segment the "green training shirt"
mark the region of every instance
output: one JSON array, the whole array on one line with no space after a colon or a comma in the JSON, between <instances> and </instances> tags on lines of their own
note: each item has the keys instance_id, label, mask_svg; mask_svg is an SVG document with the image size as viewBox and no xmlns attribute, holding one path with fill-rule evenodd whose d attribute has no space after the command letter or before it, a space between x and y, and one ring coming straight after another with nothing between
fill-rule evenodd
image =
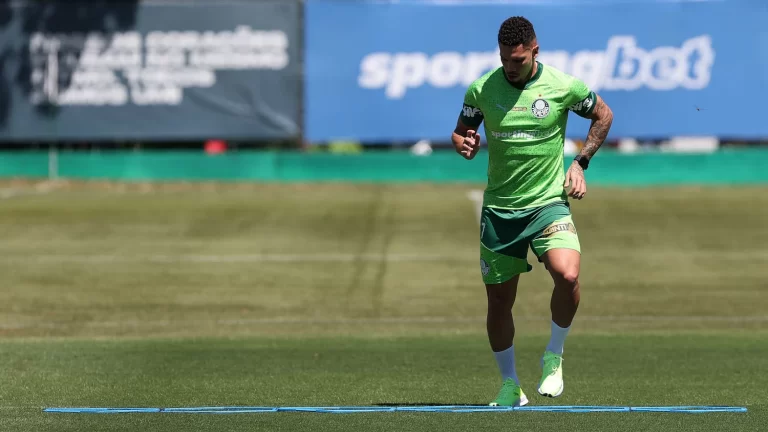
<instances>
[{"instance_id":1,"label":"green training shirt","mask_svg":"<svg viewBox=\"0 0 768 432\"><path fill-rule=\"evenodd\" d=\"M567 194L563 186L565 180L563 159L565 134L569 110L586 117L596 106L596 95L581 80L538 62L538 70L522 90L508 82L502 67L487 73L473 82L467 89L460 118L465 125L475 129L484 122L485 139L489 151L488 181L484 196L484 206L506 209L521 209L539 206L560 200L567 201Z\"/></svg>"}]
</instances>

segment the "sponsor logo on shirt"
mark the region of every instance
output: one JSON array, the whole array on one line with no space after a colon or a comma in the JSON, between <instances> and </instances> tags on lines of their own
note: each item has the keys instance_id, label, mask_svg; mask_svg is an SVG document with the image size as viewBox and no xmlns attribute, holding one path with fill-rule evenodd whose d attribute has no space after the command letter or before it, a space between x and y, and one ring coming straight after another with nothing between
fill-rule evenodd
<instances>
[{"instance_id":1,"label":"sponsor logo on shirt","mask_svg":"<svg viewBox=\"0 0 768 432\"><path fill-rule=\"evenodd\" d=\"M490 131L491 136L498 139L527 139L525 140L543 139L548 138L558 132L558 126L546 129L520 130L506 131L502 132L496 131Z\"/></svg>"}]
</instances>

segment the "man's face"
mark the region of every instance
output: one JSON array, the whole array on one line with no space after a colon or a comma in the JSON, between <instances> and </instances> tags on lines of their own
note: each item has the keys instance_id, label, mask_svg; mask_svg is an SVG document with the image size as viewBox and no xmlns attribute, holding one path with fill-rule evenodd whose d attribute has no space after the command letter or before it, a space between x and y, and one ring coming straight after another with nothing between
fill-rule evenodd
<instances>
[{"instance_id":1,"label":"man's face","mask_svg":"<svg viewBox=\"0 0 768 432\"><path fill-rule=\"evenodd\" d=\"M499 44L500 51L500 55L503 68L508 80L514 84L524 84L530 77L533 67L535 58L538 53L538 45L535 40L526 46L522 44L515 47L511 47Z\"/></svg>"}]
</instances>

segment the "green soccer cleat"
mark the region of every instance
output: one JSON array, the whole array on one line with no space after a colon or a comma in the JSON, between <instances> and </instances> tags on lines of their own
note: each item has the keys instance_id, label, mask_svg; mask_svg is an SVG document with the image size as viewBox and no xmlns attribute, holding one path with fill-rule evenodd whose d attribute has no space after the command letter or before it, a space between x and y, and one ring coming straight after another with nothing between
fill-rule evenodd
<instances>
[{"instance_id":1,"label":"green soccer cleat","mask_svg":"<svg viewBox=\"0 0 768 432\"><path fill-rule=\"evenodd\" d=\"M563 359L561 355L556 354L550 351L546 351L542 359L542 377L539 386L538 391L541 395L554 398L559 396L563 393L564 385L562 374L562 363Z\"/></svg>"},{"instance_id":2,"label":"green soccer cleat","mask_svg":"<svg viewBox=\"0 0 768 432\"><path fill-rule=\"evenodd\" d=\"M502 385L497 398L488 405L493 406L509 406L516 407L527 405L528 400L521 388L512 378L507 378Z\"/></svg>"}]
</instances>

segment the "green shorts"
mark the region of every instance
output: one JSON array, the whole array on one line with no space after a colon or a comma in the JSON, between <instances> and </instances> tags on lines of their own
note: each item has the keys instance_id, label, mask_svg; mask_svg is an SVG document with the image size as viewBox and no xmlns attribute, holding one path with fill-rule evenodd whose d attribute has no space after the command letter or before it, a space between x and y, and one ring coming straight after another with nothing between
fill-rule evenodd
<instances>
[{"instance_id":1,"label":"green shorts","mask_svg":"<svg viewBox=\"0 0 768 432\"><path fill-rule=\"evenodd\" d=\"M552 249L559 248L573 249L581 252L578 236L571 215L568 202L556 202L539 207L519 210L507 210L483 207L481 219L481 271L484 284L495 284L504 282L519 274L531 271L532 267L527 260L529 246L540 262L543 254Z\"/></svg>"}]
</instances>

